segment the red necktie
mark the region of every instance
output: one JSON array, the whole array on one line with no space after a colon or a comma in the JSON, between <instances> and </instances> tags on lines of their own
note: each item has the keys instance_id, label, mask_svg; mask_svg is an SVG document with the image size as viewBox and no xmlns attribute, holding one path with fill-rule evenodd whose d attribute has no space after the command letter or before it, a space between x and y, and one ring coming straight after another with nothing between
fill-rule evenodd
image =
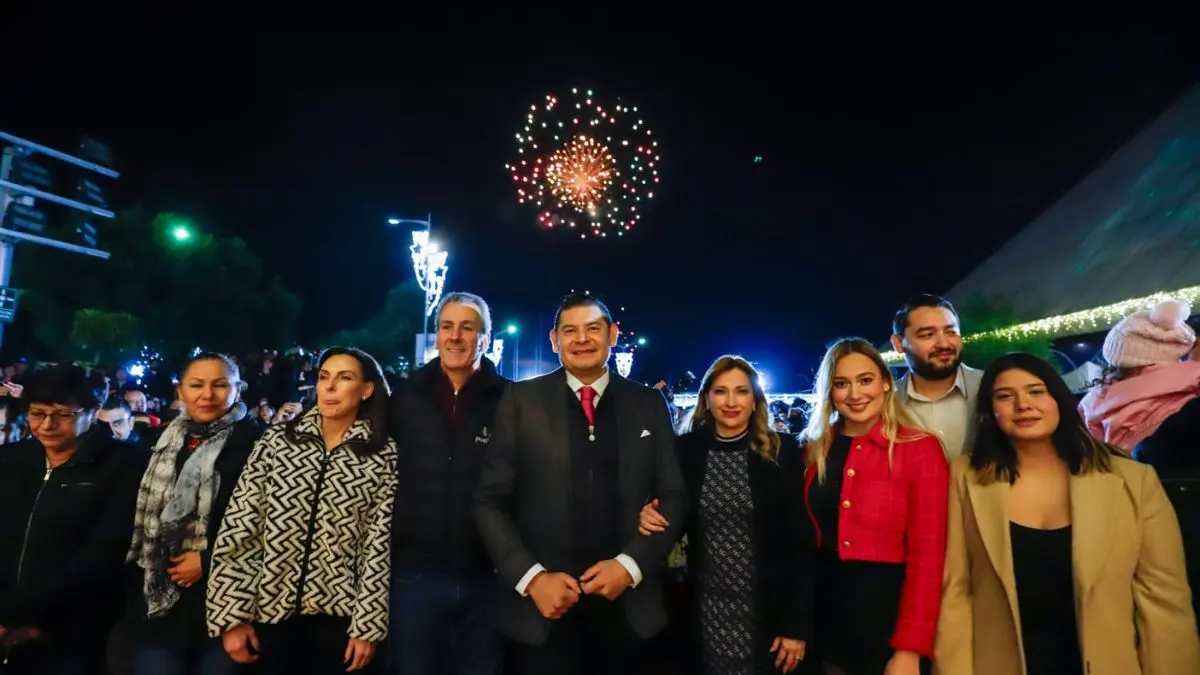
<instances>
[{"instance_id":1,"label":"red necktie","mask_svg":"<svg viewBox=\"0 0 1200 675\"><path fill-rule=\"evenodd\" d=\"M591 387L580 387L580 401L583 406L583 416L588 418L588 426L596 426L596 408L595 404L596 396L596 390Z\"/></svg>"},{"instance_id":2,"label":"red necktie","mask_svg":"<svg viewBox=\"0 0 1200 675\"><path fill-rule=\"evenodd\" d=\"M594 440L595 414L594 400L597 394L596 390L590 386L584 386L579 389L579 394L583 409L589 425L589 440Z\"/></svg>"}]
</instances>

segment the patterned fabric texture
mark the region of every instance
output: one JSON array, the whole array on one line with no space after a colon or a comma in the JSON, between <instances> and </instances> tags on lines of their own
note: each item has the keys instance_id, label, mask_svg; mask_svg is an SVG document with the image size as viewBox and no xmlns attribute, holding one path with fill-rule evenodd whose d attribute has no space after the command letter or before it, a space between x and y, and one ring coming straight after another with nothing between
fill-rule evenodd
<instances>
[{"instance_id":1,"label":"patterned fabric texture","mask_svg":"<svg viewBox=\"0 0 1200 675\"><path fill-rule=\"evenodd\" d=\"M753 675L755 668L754 642L755 618L753 605L755 576L752 534L753 504L746 452L741 444L724 444L733 447L716 449L708 454L698 516L705 548L698 580L701 644L705 672L714 675Z\"/></svg>"},{"instance_id":2,"label":"patterned fabric texture","mask_svg":"<svg viewBox=\"0 0 1200 675\"><path fill-rule=\"evenodd\" d=\"M175 605L180 596L179 588L170 578L168 572L172 558L186 552L206 551L211 544L207 539L210 511L220 487L220 475L215 470L216 462L235 425L247 415L247 407L239 400L224 416L209 423L194 422L185 410L164 429L157 442L139 488L133 535L126 562L136 562L143 571L143 590L148 616L152 618L164 615ZM189 437L201 439L176 475L177 459Z\"/></svg>"},{"instance_id":3,"label":"patterned fabric texture","mask_svg":"<svg viewBox=\"0 0 1200 675\"><path fill-rule=\"evenodd\" d=\"M390 565L390 527L396 480L396 446L390 439L381 452L363 457L353 450L371 437L370 423L359 419L348 431L342 444L326 454L319 412L315 408L296 421L292 439L283 424L271 427L257 443L232 497L214 548L211 576L207 586L207 628L214 637L243 622L278 623L295 614L349 617L349 636L377 643L387 637Z\"/></svg>"}]
</instances>

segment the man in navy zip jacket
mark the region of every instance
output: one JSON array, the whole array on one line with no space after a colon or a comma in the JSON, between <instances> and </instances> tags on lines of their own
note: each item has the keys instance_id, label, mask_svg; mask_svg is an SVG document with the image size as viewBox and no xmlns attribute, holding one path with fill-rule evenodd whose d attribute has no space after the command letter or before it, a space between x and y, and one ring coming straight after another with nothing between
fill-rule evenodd
<instances>
[{"instance_id":1,"label":"man in navy zip jacket","mask_svg":"<svg viewBox=\"0 0 1200 675\"><path fill-rule=\"evenodd\" d=\"M392 608L390 620L391 667L394 675L492 675L500 670L503 646L493 624L495 573L473 522L473 494L490 437L493 413L507 382L484 355L491 335L490 311L482 297L467 293L448 293L437 310L437 357L397 387L389 417L392 435L399 449L397 490L393 518L392 577Z\"/></svg>"}]
</instances>

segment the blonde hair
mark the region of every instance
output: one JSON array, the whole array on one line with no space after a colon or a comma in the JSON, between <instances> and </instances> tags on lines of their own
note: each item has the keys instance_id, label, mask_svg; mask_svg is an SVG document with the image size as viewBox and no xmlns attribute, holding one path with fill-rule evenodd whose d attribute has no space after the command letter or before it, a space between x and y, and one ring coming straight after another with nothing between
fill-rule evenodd
<instances>
[{"instance_id":1,"label":"blonde hair","mask_svg":"<svg viewBox=\"0 0 1200 675\"><path fill-rule=\"evenodd\" d=\"M808 423L799 436L805 447L806 462L817 467L819 481L824 482L826 471L827 457L836 435L835 426L838 422L836 409L833 404L833 382L837 364L843 358L851 354L859 354L868 358L876 365L885 384L885 390L881 414L883 435L888 441L888 457L889 469L892 465L894 445L897 441L907 442L925 437L930 433L920 428L902 406L896 393L896 382L877 349L867 341L860 338L843 338L832 344L825 353L819 368L814 387L814 396Z\"/></svg>"},{"instance_id":2,"label":"blonde hair","mask_svg":"<svg viewBox=\"0 0 1200 675\"><path fill-rule=\"evenodd\" d=\"M735 355L723 355L714 361L703 377L700 385L696 403L686 427L690 431L713 426L715 422L707 403L707 396L711 390L717 377L734 370L739 370L746 374L750 382L755 402L748 429L749 448L769 462L773 462L777 459L781 444L779 436L770 428L770 414L768 402L757 371L746 359Z\"/></svg>"}]
</instances>

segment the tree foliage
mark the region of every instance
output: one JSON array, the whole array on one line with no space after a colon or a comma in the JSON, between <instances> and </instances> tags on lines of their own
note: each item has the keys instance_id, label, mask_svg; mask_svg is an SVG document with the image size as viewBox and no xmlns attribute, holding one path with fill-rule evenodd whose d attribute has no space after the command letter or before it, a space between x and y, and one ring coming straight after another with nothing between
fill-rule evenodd
<instances>
[{"instance_id":1,"label":"tree foliage","mask_svg":"<svg viewBox=\"0 0 1200 675\"><path fill-rule=\"evenodd\" d=\"M102 362L107 355L118 356L123 353L128 353L137 349L140 341L140 327L138 319L131 314L122 312L112 312L96 309L82 309L75 312L70 338L71 345L83 352L94 353L93 362Z\"/></svg>"},{"instance_id":2,"label":"tree foliage","mask_svg":"<svg viewBox=\"0 0 1200 675\"><path fill-rule=\"evenodd\" d=\"M962 329L966 335L972 336L1021 323L1023 319L1003 296L972 295L957 307ZM973 367L984 369L999 357L1015 351L1027 352L1047 360L1051 360L1052 345L1050 340L1033 338L1014 340L991 336L966 339L963 350L963 362Z\"/></svg>"},{"instance_id":3,"label":"tree foliage","mask_svg":"<svg viewBox=\"0 0 1200 675\"><path fill-rule=\"evenodd\" d=\"M395 364L412 354L415 343L415 336L423 330L423 319L424 293L414 281L408 281L391 289L380 312L369 318L360 328L341 331L329 338L326 344L358 347L373 355L382 364Z\"/></svg>"},{"instance_id":4,"label":"tree foliage","mask_svg":"<svg viewBox=\"0 0 1200 675\"><path fill-rule=\"evenodd\" d=\"M48 358L94 358L98 336L109 336L101 350L136 351L138 340L150 345L167 357L177 360L194 347L240 352L268 346L279 346L291 341L301 301L283 287L278 278L264 274L262 260L239 238L225 238L199 232L199 227L182 215L166 213L151 217L140 208L120 213L114 220L99 224L101 247L112 254L108 261L40 246L22 245L15 262L12 285L23 290L19 320L33 323L37 353ZM173 228L184 226L194 235L183 242L172 236Z\"/></svg>"}]
</instances>

